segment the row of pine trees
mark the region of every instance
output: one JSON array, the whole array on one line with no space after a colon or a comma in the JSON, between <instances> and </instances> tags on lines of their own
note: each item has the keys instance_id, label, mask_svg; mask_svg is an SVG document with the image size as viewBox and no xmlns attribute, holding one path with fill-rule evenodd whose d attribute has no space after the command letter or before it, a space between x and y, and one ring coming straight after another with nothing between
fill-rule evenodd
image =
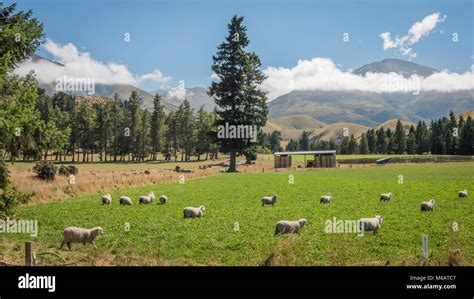
<instances>
[{"instance_id":1,"label":"row of pine trees","mask_svg":"<svg viewBox=\"0 0 474 299\"><path fill-rule=\"evenodd\" d=\"M11 159L17 158L24 160L53 159L57 161L90 162L109 162L173 160L189 161L193 155L199 159L217 158L218 148L213 130L216 114L207 112L202 108L195 112L186 99L176 111L166 114L159 95L155 96L152 109L148 110L142 108L142 99L138 93L133 91L127 100L121 100L116 93L111 99L96 97L76 97L60 92L50 97L40 90L35 105L34 113L38 114L38 119L44 126L30 132L22 129L18 135L13 134L5 154Z\"/></svg>"},{"instance_id":2,"label":"row of pine trees","mask_svg":"<svg viewBox=\"0 0 474 299\"><path fill-rule=\"evenodd\" d=\"M411 125L409 129L404 128L402 122L398 120L395 130L381 128L369 130L356 139L352 133L350 136L339 136L339 142L319 140L310 141L310 137L308 132L303 132L302 136L297 140L290 140L286 148L287 151L304 150L336 150L341 154L424 154L429 153L443 155L474 155L474 121L470 115L465 120L462 115L458 117L451 111L448 117L444 117L440 119L432 121L429 126L423 121L419 121L416 126ZM281 132L273 132L270 136L270 145L273 151L277 151L281 146L275 140L281 140Z\"/></svg>"}]
</instances>

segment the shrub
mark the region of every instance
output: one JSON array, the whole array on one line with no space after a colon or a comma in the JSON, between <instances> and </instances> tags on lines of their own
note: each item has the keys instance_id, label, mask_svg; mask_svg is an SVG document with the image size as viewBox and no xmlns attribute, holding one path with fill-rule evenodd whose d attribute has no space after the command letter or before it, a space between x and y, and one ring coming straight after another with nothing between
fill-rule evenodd
<instances>
[{"instance_id":1,"label":"shrub","mask_svg":"<svg viewBox=\"0 0 474 299\"><path fill-rule=\"evenodd\" d=\"M10 186L9 175L8 170L0 154L0 219L8 217L13 216L15 207L20 203L25 203L35 194L23 194L19 192L13 187Z\"/></svg>"},{"instance_id":2,"label":"shrub","mask_svg":"<svg viewBox=\"0 0 474 299\"><path fill-rule=\"evenodd\" d=\"M5 190L1 189L0 202L0 218L2 218L14 216L14 211L17 205L21 203L25 203L29 201L31 197L35 195L34 193L28 194L20 193L13 187L8 186Z\"/></svg>"},{"instance_id":3,"label":"shrub","mask_svg":"<svg viewBox=\"0 0 474 299\"><path fill-rule=\"evenodd\" d=\"M35 163L37 164L33 167L33 171L38 175L36 176L40 178L49 181L54 179L57 172L57 168L52 162L45 160Z\"/></svg>"},{"instance_id":4,"label":"shrub","mask_svg":"<svg viewBox=\"0 0 474 299\"><path fill-rule=\"evenodd\" d=\"M72 165L67 166L61 165L63 166L60 166L58 173L61 175L67 176L72 175L77 175L78 173L78 168L76 166Z\"/></svg>"}]
</instances>

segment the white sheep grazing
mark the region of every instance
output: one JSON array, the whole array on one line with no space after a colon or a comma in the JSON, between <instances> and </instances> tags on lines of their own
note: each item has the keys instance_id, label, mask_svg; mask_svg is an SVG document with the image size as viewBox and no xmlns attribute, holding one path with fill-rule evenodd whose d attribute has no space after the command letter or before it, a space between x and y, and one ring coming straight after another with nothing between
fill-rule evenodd
<instances>
[{"instance_id":1,"label":"white sheep grazing","mask_svg":"<svg viewBox=\"0 0 474 299\"><path fill-rule=\"evenodd\" d=\"M120 205L132 205L133 203L131 199L129 197L125 196L121 196L119 201L120 203Z\"/></svg>"},{"instance_id":2,"label":"white sheep grazing","mask_svg":"<svg viewBox=\"0 0 474 299\"><path fill-rule=\"evenodd\" d=\"M468 195L468 191L466 190L462 190L464 191L459 191L459 197L467 197Z\"/></svg>"},{"instance_id":3,"label":"white sheep grazing","mask_svg":"<svg viewBox=\"0 0 474 299\"><path fill-rule=\"evenodd\" d=\"M112 198L110 194L105 194L107 195L102 196L102 202L103 206L105 204L107 205L112 203Z\"/></svg>"},{"instance_id":4,"label":"white sheep grazing","mask_svg":"<svg viewBox=\"0 0 474 299\"><path fill-rule=\"evenodd\" d=\"M159 200L160 204L166 204L168 200L167 196L163 195L159 197Z\"/></svg>"},{"instance_id":5,"label":"white sheep grazing","mask_svg":"<svg viewBox=\"0 0 474 299\"><path fill-rule=\"evenodd\" d=\"M274 235L280 234L284 234L293 233L299 234L301 229L305 226L303 225L309 224L307 220L305 219L299 219L301 220L293 221L288 221L284 220L277 222L275 229Z\"/></svg>"},{"instance_id":6,"label":"white sheep grazing","mask_svg":"<svg viewBox=\"0 0 474 299\"><path fill-rule=\"evenodd\" d=\"M391 199L392 195L391 191L390 193L381 194L380 197L380 201L389 201Z\"/></svg>"},{"instance_id":7,"label":"white sheep grazing","mask_svg":"<svg viewBox=\"0 0 474 299\"><path fill-rule=\"evenodd\" d=\"M324 195L326 196L322 196L320 199L320 203L330 203L332 200L333 199L332 196Z\"/></svg>"},{"instance_id":8,"label":"white sheep grazing","mask_svg":"<svg viewBox=\"0 0 474 299\"><path fill-rule=\"evenodd\" d=\"M91 229L87 229L75 227L69 227L63 230L63 240L61 244L60 249L64 249L63 248L66 243L71 252L71 243L83 243L84 246L87 243L92 243L97 250L97 247L94 241L97 236L103 234L103 229L100 227L96 227Z\"/></svg>"},{"instance_id":9,"label":"white sheep grazing","mask_svg":"<svg viewBox=\"0 0 474 299\"><path fill-rule=\"evenodd\" d=\"M383 217L378 215L373 218L361 218L359 221L359 227L361 230L362 231L373 231L374 234L377 233L378 229L380 229L383 218Z\"/></svg>"},{"instance_id":10,"label":"white sheep grazing","mask_svg":"<svg viewBox=\"0 0 474 299\"><path fill-rule=\"evenodd\" d=\"M435 204L435 200L433 199L429 200L431 201L426 202L422 202L421 205L421 211L433 211L434 209Z\"/></svg>"},{"instance_id":11,"label":"white sheep grazing","mask_svg":"<svg viewBox=\"0 0 474 299\"><path fill-rule=\"evenodd\" d=\"M203 211L206 211L205 206L201 205L200 207L188 207L184 208L183 213L184 218L201 218L203 215Z\"/></svg>"},{"instance_id":12,"label":"white sheep grazing","mask_svg":"<svg viewBox=\"0 0 474 299\"><path fill-rule=\"evenodd\" d=\"M153 202L155 198L154 193L151 191L148 196L140 196L139 201L140 204L148 204L153 203Z\"/></svg>"},{"instance_id":13,"label":"white sheep grazing","mask_svg":"<svg viewBox=\"0 0 474 299\"><path fill-rule=\"evenodd\" d=\"M275 194L271 197L262 197L261 202L262 200L262 206L266 205L270 205L270 203L273 207L277 200L277 195Z\"/></svg>"}]
</instances>

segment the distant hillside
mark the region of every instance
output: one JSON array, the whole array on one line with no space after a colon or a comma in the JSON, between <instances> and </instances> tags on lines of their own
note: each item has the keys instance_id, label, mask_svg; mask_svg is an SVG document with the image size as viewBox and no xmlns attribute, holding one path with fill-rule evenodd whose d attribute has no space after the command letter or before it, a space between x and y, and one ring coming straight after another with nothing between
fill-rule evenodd
<instances>
[{"instance_id":1,"label":"distant hillside","mask_svg":"<svg viewBox=\"0 0 474 299\"><path fill-rule=\"evenodd\" d=\"M370 128L365 126L360 125L351 123L335 123L326 126L322 128L315 130L310 136L311 139L316 139L321 140L328 141L332 139L335 140L339 140L343 138L345 130L347 128L348 136L352 135L356 138L358 138Z\"/></svg>"},{"instance_id":2,"label":"distant hillside","mask_svg":"<svg viewBox=\"0 0 474 299\"><path fill-rule=\"evenodd\" d=\"M369 72L374 73L388 73L393 72L404 76L405 77L409 77L415 74L419 76L425 77L429 76L438 71L438 70L428 67L417 64L409 61L398 59L384 59L384 60L368 64L356 69L353 73L360 75L364 75Z\"/></svg>"},{"instance_id":3,"label":"distant hillside","mask_svg":"<svg viewBox=\"0 0 474 299\"><path fill-rule=\"evenodd\" d=\"M203 105L203 109L209 112L214 110L215 104L214 99L207 95L207 88L199 87L194 87L192 88L185 88L185 97L190 103L191 107L198 111ZM184 101L184 98L179 97L173 92L173 88L168 89L162 89L152 92L153 94L157 93L162 96L165 101L177 107Z\"/></svg>"},{"instance_id":4,"label":"distant hillside","mask_svg":"<svg viewBox=\"0 0 474 299\"><path fill-rule=\"evenodd\" d=\"M458 118L462 115L464 119L467 119L469 115L470 116L474 119L474 110L470 111L467 111L462 113L458 115Z\"/></svg>"},{"instance_id":5,"label":"distant hillside","mask_svg":"<svg viewBox=\"0 0 474 299\"><path fill-rule=\"evenodd\" d=\"M388 119L396 118L417 120L420 118L409 111L405 111L398 109L392 105L388 105L384 99L382 94L359 91L346 91L296 90L277 98L269 103L269 114L271 118L277 118L289 115L295 115L304 114L326 123L347 122L360 124L366 126L376 126Z\"/></svg>"},{"instance_id":6,"label":"distant hillside","mask_svg":"<svg viewBox=\"0 0 474 299\"><path fill-rule=\"evenodd\" d=\"M377 127L377 129L381 128L382 126L385 130L389 129L393 132L396 128L396 124L397 126L398 119L392 119L386 121ZM415 127L416 127L416 123L405 121L401 120L402 125L405 131L409 130L412 125Z\"/></svg>"},{"instance_id":7,"label":"distant hillside","mask_svg":"<svg viewBox=\"0 0 474 299\"><path fill-rule=\"evenodd\" d=\"M326 124L308 115L291 115L273 119L271 119L272 122L277 124L282 127L289 129L303 129L312 128L310 129L319 128L325 126Z\"/></svg>"},{"instance_id":8,"label":"distant hillside","mask_svg":"<svg viewBox=\"0 0 474 299\"><path fill-rule=\"evenodd\" d=\"M99 84L95 84L95 95L108 98L112 97L116 92L121 100L128 100L132 92L132 91L136 91L141 97L143 101L142 103L142 107L149 110L153 108L153 104L154 94L153 94L131 85L117 84L109 85ZM52 95L56 92L54 83L49 84L38 84L41 88L45 89L46 94ZM164 107L167 112L176 110L178 107L170 103L163 99L162 103ZM84 96L88 95L86 92L78 91L76 92L69 92L70 94L75 95Z\"/></svg>"},{"instance_id":9,"label":"distant hillside","mask_svg":"<svg viewBox=\"0 0 474 299\"><path fill-rule=\"evenodd\" d=\"M417 94L400 92L386 93L367 92L356 90L348 91L297 90L292 91L277 98L269 103L269 117L274 118L279 118L284 116L305 114L326 123L347 122L359 124L364 126L375 127L388 119L402 119L414 122L421 120L428 121L446 116L450 110L459 113L474 109L474 89L451 92L444 92L430 91ZM437 70L400 59L383 59L385 60L365 65L353 72L361 76L368 72L377 73L386 73L393 72L406 76L416 75L425 77L437 72Z\"/></svg>"}]
</instances>

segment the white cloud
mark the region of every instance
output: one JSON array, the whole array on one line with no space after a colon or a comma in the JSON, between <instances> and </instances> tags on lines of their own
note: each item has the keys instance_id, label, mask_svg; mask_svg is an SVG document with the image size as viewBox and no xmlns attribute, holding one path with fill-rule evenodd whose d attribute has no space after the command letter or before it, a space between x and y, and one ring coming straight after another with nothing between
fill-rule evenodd
<instances>
[{"instance_id":1,"label":"white cloud","mask_svg":"<svg viewBox=\"0 0 474 299\"><path fill-rule=\"evenodd\" d=\"M31 70L35 71L38 81L45 83L54 83L56 79L64 76L76 78L94 78L96 83L101 84L127 84L136 85L144 81L165 82L171 79L165 76L157 69L151 73L140 75L135 75L131 73L126 65L113 63L112 62L106 63L101 62L92 58L89 52L80 52L74 44L70 43L65 45L61 45L49 39L48 39L43 47L47 52L54 56L54 60L65 66L58 65L45 60L36 61L28 60L21 64L15 71L20 75L24 75Z\"/></svg>"},{"instance_id":2,"label":"white cloud","mask_svg":"<svg viewBox=\"0 0 474 299\"><path fill-rule=\"evenodd\" d=\"M474 89L474 76L472 70L462 74L453 73L446 70L432 75L425 78L414 75L409 78L404 77L395 73L366 73L365 76L355 74L351 72L345 72L339 69L335 63L329 58L314 58L310 60L299 60L296 66L291 68L275 67L268 67L263 71L268 77L262 85L262 89L268 92L268 96L270 100L294 90L321 90L325 91L350 90L356 90L372 92L408 92L427 91L431 90L449 92L459 90L463 90Z\"/></svg>"},{"instance_id":3,"label":"white cloud","mask_svg":"<svg viewBox=\"0 0 474 299\"><path fill-rule=\"evenodd\" d=\"M438 23L444 22L447 16L437 12L425 17L422 21L415 22L410 28L407 34L403 36L396 35L393 39L389 32L384 32L379 35L383 41L383 49L386 50L394 48L397 48L403 56L408 56L410 60L416 57L416 53L413 53L411 46L419 42L421 38L427 36L434 30Z\"/></svg>"},{"instance_id":4,"label":"white cloud","mask_svg":"<svg viewBox=\"0 0 474 299\"><path fill-rule=\"evenodd\" d=\"M183 81L180 81L180 84L176 86L166 88L167 93L168 97L172 98L176 98L182 101L186 98L187 94L186 88L185 88Z\"/></svg>"},{"instance_id":5,"label":"white cloud","mask_svg":"<svg viewBox=\"0 0 474 299\"><path fill-rule=\"evenodd\" d=\"M158 82L162 83L171 80L171 78L163 75L160 70L156 69L151 73L145 74L139 77L139 81L151 81Z\"/></svg>"}]
</instances>

